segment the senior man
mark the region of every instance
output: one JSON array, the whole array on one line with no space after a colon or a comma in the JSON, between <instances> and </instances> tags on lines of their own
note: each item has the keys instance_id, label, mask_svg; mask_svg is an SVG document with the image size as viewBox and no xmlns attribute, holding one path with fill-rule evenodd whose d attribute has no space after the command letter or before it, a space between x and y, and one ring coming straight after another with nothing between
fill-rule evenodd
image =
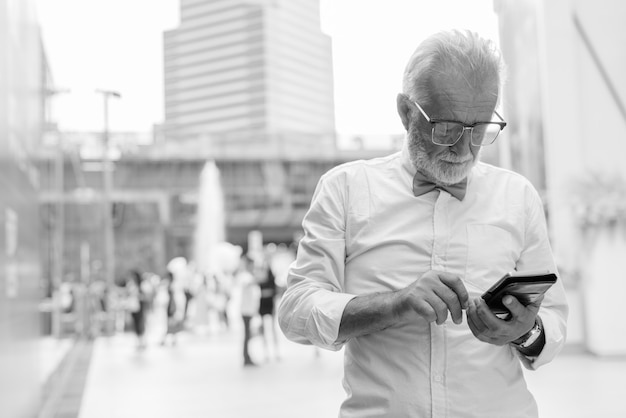
<instances>
[{"instance_id":1,"label":"senior man","mask_svg":"<svg viewBox=\"0 0 626 418\"><path fill-rule=\"evenodd\" d=\"M290 340L334 350L345 347L343 384L347 394L340 411L340 417L537 417L537 405L524 380L522 366L532 370L552 360L565 343L567 307L563 286L559 279L540 302L525 306L512 296L504 297L511 317L502 320L488 308L479 296L508 271L556 271L540 197L529 181L519 174L479 162L480 148L492 144L506 124L495 109L501 92L501 57L493 43L471 32L454 30L437 33L422 42L411 57L404 73L402 93L397 96L397 111L407 133L403 150L387 157L347 163L331 169L320 180L303 224L304 232L279 311L280 326Z\"/></svg>"}]
</instances>

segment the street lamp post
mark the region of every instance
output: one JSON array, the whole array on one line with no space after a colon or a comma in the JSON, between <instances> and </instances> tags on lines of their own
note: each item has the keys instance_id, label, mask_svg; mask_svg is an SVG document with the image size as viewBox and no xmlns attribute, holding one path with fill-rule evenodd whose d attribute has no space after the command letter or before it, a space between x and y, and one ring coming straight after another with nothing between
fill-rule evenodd
<instances>
[{"instance_id":1,"label":"street lamp post","mask_svg":"<svg viewBox=\"0 0 626 418\"><path fill-rule=\"evenodd\" d=\"M115 262L115 257L112 204L111 196L113 185L113 173L109 153L109 147L108 104L110 97L121 98L121 94L115 91L107 90L96 90L97 93L102 94L104 107L103 149L102 162L103 186L102 203L104 238L104 266L107 295L110 299L114 286ZM107 315L106 325L108 335L113 334L113 322ZM106 308L109 315L111 312L108 302Z\"/></svg>"},{"instance_id":2,"label":"street lamp post","mask_svg":"<svg viewBox=\"0 0 626 418\"><path fill-rule=\"evenodd\" d=\"M54 233L52 242L53 254L53 260L51 276L51 334L58 339L61 335L61 309L60 290L63 279L64 269L64 240L65 218L65 207L63 198L64 190L64 164L65 162L62 137L52 115L52 106L51 99L56 96L63 94L70 93L70 90L65 88L54 88L50 87L45 90L45 110L46 132L53 131L57 136L57 153L55 161L54 175L56 188L59 194L59 197L55 204L55 214Z\"/></svg>"}]
</instances>

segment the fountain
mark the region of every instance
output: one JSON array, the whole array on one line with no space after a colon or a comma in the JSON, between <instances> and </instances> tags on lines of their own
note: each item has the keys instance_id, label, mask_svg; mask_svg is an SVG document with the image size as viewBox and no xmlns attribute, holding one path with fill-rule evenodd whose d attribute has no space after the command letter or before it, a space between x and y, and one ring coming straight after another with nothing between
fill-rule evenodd
<instances>
[{"instance_id":1,"label":"fountain","mask_svg":"<svg viewBox=\"0 0 626 418\"><path fill-rule=\"evenodd\" d=\"M238 266L242 251L241 247L233 245L226 241L225 231L224 199L220 179L220 173L214 161L207 161L200 175L194 244L193 259L189 267L189 274L193 274L193 269L204 277L203 284L196 287L194 318L194 329L209 331L218 329L223 325L228 326L228 310L234 305L229 303L233 286L233 277Z\"/></svg>"},{"instance_id":2,"label":"fountain","mask_svg":"<svg viewBox=\"0 0 626 418\"><path fill-rule=\"evenodd\" d=\"M220 178L220 173L214 161L206 161L200 177L196 221L196 226L194 240L194 252L193 257L196 268L202 273L207 274L220 270L216 263L219 263L218 248L225 240L224 201Z\"/></svg>"}]
</instances>

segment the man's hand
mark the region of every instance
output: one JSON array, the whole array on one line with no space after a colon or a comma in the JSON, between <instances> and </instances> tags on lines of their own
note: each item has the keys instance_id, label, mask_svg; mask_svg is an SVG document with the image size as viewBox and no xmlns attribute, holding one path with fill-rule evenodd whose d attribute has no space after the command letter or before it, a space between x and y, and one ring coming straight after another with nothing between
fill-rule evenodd
<instances>
[{"instance_id":1,"label":"man's hand","mask_svg":"<svg viewBox=\"0 0 626 418\"><path fill-rule=\"evenodd\" d=\"M526 306L522 305L515 297L508 295L503 298L504 304L511 314L506 320L498 318L489 308L481 297L472 300L467 311L467 318L470 329L475 336L481 341L500 346L515 341L527 333L534 326L536 317L543 297L539 300L530 305Z\"/></svg>"},{"instance_id":2,"label":"man's hand","mask_svg":"<svg viewBox=\"0 0 626 418\"><path fill-rule=\"evenodd\" d=\"M463 314L462 310L467 308L469 304L469 297L462 280L458 276L443 272L435 271L428 271L417 280L406 288L401 291L402 302L404 306L411 309L429 322L435 322L439 325L443 324L446 320L449 312L455 324L460 324L463 318Z\"/></svg>"},{"instance_id":3,"label":"man's hand","mask_svg":"<svg viewBox=\"0 0 626 418\"><path fill-rule=\"evenodd\" d=\"M408 286L401 290L375 293L357 296L351 299L347 304L344 310L338 332L336 342L344 342L351 338L358 337L380 331L397 324L400 319L406 314L414 315L416 313L424 318L429 322L436 322L441 325L446 321L449 311L455 323L460 324L463 318L463 309L467 309L469 302L469 297L460 277L448 273L435 271L429 271Z\"/></svg>"}]
</instances>

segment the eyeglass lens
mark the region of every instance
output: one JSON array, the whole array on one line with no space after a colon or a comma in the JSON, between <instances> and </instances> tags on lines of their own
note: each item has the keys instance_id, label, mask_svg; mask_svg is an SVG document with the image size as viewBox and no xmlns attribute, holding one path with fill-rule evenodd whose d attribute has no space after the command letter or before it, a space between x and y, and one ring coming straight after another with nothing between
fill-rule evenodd
<instances>
[{"instance_id":1,"label":"eyeglass lens","mask_svg":"<svg viewBox=\"0 0 626 418\"><path fill-rule=\"evenodd\" d=\"M442 145L454 145L461 137L465 128L463 125L451 122L438 122L433 124L432 133L432 140L435 144ZM493 123L481 123L470 129L471 133L471 142L473 146L485 145L489 145L493 143L499 135L501 128L499 124Z\"/></svg>"}]
</instances>

